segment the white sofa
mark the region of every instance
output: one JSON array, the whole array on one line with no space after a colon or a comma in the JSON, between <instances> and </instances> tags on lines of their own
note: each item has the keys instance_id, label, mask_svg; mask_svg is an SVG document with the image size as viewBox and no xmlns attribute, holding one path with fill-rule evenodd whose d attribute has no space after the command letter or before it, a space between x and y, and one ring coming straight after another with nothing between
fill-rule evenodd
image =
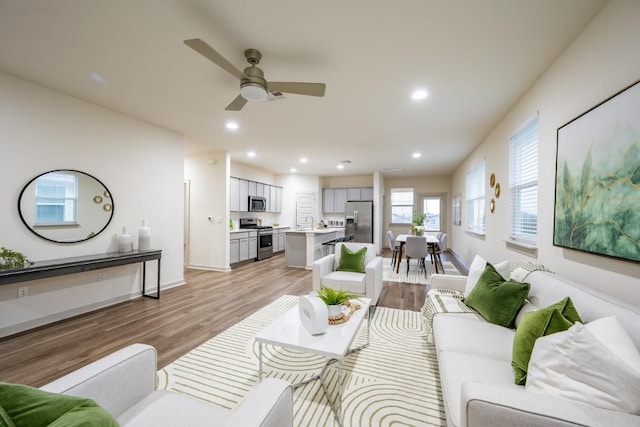
<instances>
[{"instance_id":1,"label":"white sofa","mask_svg":"<svg viewBox=\"0 0 640 427\"><path fill-rule=\"evenodd\" d=\"M216 407L198 399L181 394L163 390L156 390L157 354L155 348L144 344L132 344L42 387L42 390L93 399L116 419L121 426L230 426L280 427L293 425L292 389L289 383L275 379L266 379L259 383L234 410L230 411Z\"/></svg>"},{"instance_id":2,"label":"white sofa","mask_svg":"<svg viewBox=\"0 0 640 427\"><path fill-rule=\"evenodd\" d=\"M489 323L477 314L457 313L438 313L433 319L433 338L437 355L448 427L577 426L600 426L605 427L640 426L640 416L601 408L587 404L531 392L514 383L514 375L511 365L513 339L516 331ZM640 310L581 286L557 275L535 270L523 281L530 283L529 301L539 308L546 307L570 296L584 323L608 316L615 315L637 348L640 348ZM464 293L468 277L458 276L432 275L431 288L451 289ZM640 383L638 385L636 398L640 399Z\"/></svg>"},{"instance_id":3,"label":"white sofa","mask_svg":"<svg viewBox=\"0 0 640 427\"><path fill-rule=\"evenodd\" d=\"M350 242L340 243L335 244L335 253L326 256L314 261L312 268L312 286L314 291L318 291L322 285L336 289L342 289L348 292L370 298L372 306L376 305L382 289L383 277L382 257L377 256L374 244ZM365 256L365 272L361 273L346 271L335 271L339 264L342 244L354 252L366 246L367 250Z\"/></svg>"}]
</instances>

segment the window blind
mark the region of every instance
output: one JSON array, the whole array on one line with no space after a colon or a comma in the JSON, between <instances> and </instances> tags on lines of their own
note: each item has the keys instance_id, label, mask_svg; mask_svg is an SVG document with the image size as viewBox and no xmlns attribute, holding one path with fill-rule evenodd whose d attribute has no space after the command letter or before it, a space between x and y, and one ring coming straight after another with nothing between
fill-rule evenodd
<instances>
[{"instance_id":1,"label":"window blind","mask_svg":"<svg viewBox=\"0 0 640 427\"><path fill-rule=\"evenodd\" d=\"M518 128L510 138L510 170L509 175L510 199L510 237L514 240L532 244L537 243L537 216L538 144L538 117L537 115Z\"/></svg>"},{"instance_id":2,"label":"window blind","mask_svg":"<svg viewBox=\"0 0 640 427\"><path fill-rule=\"evenodd\" d=\"M467 230L477 233L485 233L485 162L483 159L466 174L467 216Z\"/></svg>"}]
</instances>

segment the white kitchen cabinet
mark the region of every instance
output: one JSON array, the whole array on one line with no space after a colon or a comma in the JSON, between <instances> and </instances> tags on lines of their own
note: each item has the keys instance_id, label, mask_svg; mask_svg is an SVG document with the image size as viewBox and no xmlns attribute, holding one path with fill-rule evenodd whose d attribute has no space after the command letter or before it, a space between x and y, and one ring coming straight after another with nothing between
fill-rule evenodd
<instances>
[{"instance_id":1,"label":"white kitchen cabinet","mask_svg":"<svg viewBox=\"0 0 640 427\"><path fill-rule=\"evenodd\" d=\"M287 227L283 228L274 229L273 238L272 237L273 245L273 251L278 252L285 251L286 241L286 232L290 229Z\"/></svg>"},{"instance_id":2,"label":"white kitchen cabinet","mask_svg":"<svg viewBox=\"0 0 640 427\"><path fill-rule=\"evenodd\" d=\"M260 197L264 197L264 190L265 184L258 182L256 184L256 195Z\"/></svg>"},{"instance_id":3,"label":"white kitchen cabinet","mask_svg":"<svg viewBox=\"0 0 640 427\"><path fill-rule=\"evenodd\" d=\"M345 204L348 199L348 194L346 188L339 188L334 190L334 213L345 213Z\"/></svg>"},{"instance_id":4,"label":"white kitchen cabinet","mask_svg":"<svg viewBox=\"0 0 640 427\"><path fill-rule=\"evenodd\" d=\"M230 180L230 192L229 190L230 198L230 211L240 211L239 200L239 179L231 177Z\"/></svg>"},{"instance_id":5,"label":"white kitchen cabinet","mask_svg":"<svg viewBox=\"0 0 640 427\"><path fill-rule=\"evenodd\" d=\"M248 259L256 259L257 257L258 245L258 241L257 232L252 232L248 233L250 234L248 241L249 249Z\"/></svg>"},{"instance_id":6,"label":"white kitchen cabinet","mask_svg":"<svg viewBox=\"0 0 640 427\"><path fill-rule=\"evenodd\" d=\"M269 186L270 191L269 202L269 211L272 212L277 212L277 187L275 186Z\"/></svg>"},{"instance_id":7,"label":"white kitchen cabinet","mask_svg":"<svg viewBox=\"0 0 640 427\"><path fill-rule=\"evenodd\" d=\"M241 262L257 258L257 231L243 231L241 232L236 232L230 233L229 248L230 246L230 264Z\"/></svg>"},{"instance_id":8,"label":"white kitchen cabinet","mask_svg":"<svg viewBox=\"0 0 640 427\"><path fill-rule=\"evenodd\" d=\"M373 187L363 187L365 188L361 188L361 191L360 200L373 200Z\"/></svg>"},{"instance_id":9,"label":"white kitchen cabinet","mask_svg":"<svg viewBox=\"0 0 640 427\"><path fill-rule=\"evenodd\" d=\"M283 196L283 188L281 187L276 187L277 200L276 203L276 212L282 212Z\"/></svg>"},{"instance_id":10,"label":"white kitchen cabinet","mask_svg":"<svg viewBox=\"0 0 640 427\"><path fill-rule=\"evenodd\" d=\"M347 200L350 201L357 201L361 200L361 189L359 188L348 188L347 191Z\"/></svg>"},{"instance_id":11,"label":"white kitchen cabinet","mask_svg":"<svg viewBox=\"0 0 640 427\"><path fill-rule=\"evenodd\" d=\"M233 239L233 237L230 241L230 264L233 264L239 262L239 240Z\"/></svg>"},{"instance_id":12,"label":"white kitchen cabinet","mask_svg":"<svg viewBox=\"0 0 640 427\"><path fill-rule=\"evenodd\" d=\"M247 212L249 209L248 199L249 193L249 182L243 179L239 179L239 211L243 212Z\"/></svg>"},{"instance_id":13,"label":"white kitchen cabinet","mask_svg":"<svg viewBox=\"0 0 640 427\"><path fill-rule=\"evenodd\" d=\"M335 211L335 189L326 188L324 189L323 190L323 212L328 213L334 213Z\"/></svg>"},{"instance_id":14,"label":"white kitchen cabinet","mask_svg":"<svg viewBox=\"0 0 640 427\"><path fill-rule=\"evenodd\" d=\"M257 194L257 183L254 181L249 181L248 184L248 190L249 196L256 196Z\"/></svg>"}]
</instances>

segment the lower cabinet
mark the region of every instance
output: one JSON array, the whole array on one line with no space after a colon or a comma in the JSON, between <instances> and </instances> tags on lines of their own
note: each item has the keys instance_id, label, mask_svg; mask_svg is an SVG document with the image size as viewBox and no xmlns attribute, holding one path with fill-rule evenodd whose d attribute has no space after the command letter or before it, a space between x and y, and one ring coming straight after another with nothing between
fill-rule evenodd
<instances>
[{"instance_id":1,"label":"lower cabinet","mask_svg":"<svg viewBox=\"0 0 640 427\"><path fill-rule=\"evenodd\" d=\"M257 258L257 231L248 231L244 232L235 232L230 234L230 239L229 243L230 251L230 264L232 264Z\"/></svg>"},{"instance_id":2,"label":"lower cabinet","mask_svg":"<svg viewBox=\"0 0 640 427\"><path fill-rule=\"evenodd\" d=\"M273 247L273 251L278 252L285 251L286 241L286 232L290 229L288 228L282 228L274 229L273 238L272 237Z\"/></svg>"}]
</instances>

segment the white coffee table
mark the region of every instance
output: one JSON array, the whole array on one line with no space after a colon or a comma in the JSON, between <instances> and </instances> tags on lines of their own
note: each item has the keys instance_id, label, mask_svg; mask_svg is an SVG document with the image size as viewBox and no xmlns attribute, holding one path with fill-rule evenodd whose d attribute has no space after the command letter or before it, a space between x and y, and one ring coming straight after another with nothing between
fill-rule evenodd
<instances>
[{"instance_id":1,"label":"white coffee table","mask_svg":"<svg viewBox=\"0 0 640 427\"><path fill-rule=\"evenodd\" d=\"M321 385L339 424L342 425L342 398L343 390L342 363L346 355L369 346L370 319L370 306L371 300L367 298L360 298L351 302L360 304L361 308L355 311L347 322L336 325L329 325L325 333L318 335L311 335L301 324L298 305L289 310L270 324L255 336L255 340L259 345L259 379L262 380L263 371L262 360L262 344L269 344L322 356L326 358L326 363L320 372L293 385L294 388L317 379L321 380ZM334 360L338 362L338 392L337 403L334 403L329 394L323 376L329 363ZM365 317L367 317L366 344L352 349L350 348Z\"/></svg>"}]
</instances>

